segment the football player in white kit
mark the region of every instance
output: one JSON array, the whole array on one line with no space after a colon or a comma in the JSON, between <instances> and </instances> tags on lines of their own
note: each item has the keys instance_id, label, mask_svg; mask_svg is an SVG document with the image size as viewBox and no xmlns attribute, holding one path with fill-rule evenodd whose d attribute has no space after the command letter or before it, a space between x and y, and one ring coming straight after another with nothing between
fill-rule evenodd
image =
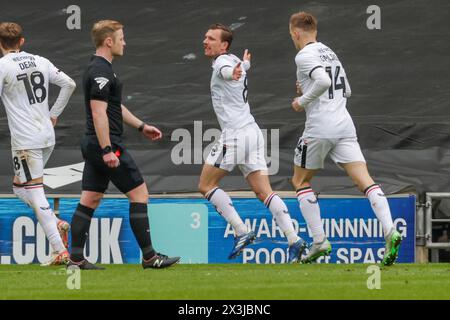
<instances>
[{"instance_id":1,"label":"football player in white kit","mask_svg":"<svg viewBox=\"0 0 450 320\"><path fill-rule=\"evenodd\" d=\"M221 137L212 149L204 164L199 183L199 190L216 208L218 212L233 228L236 234L234 246L229 256L230 260L239 255L245 247L253 242L255 238L255 233L248 229L235 209L228 194L218 187L220 180L237 165L257 196L272 213L278 225L288 239L289 247L289 253L287 261L291 263L300 261L301 256L307 245L296 233L288 209L280 197L272 191L267 173L267 168L264 156L264 139L261 131L250 112L250 108L247 99L247 72L250 67L250 54L246 49L242 61L233 54L228 53L233 37L232 32L228 27L221 24L214 24L209 27L203 42L205 56L212 59L211 93L213 106L222 130Z\"/></svg>"},{"instance_id":2,"label":"football player in white kit","mask_svg":"<svg viewBox=\"0 0 450 320\"><path fill-rule=\"evenodd\" d=\"M12 156L15 175L13 182L13 191L18 197L33 209L48 239L53 250L53 257L47 264L56 265L66 263L68 259L67 247L69 224L56 217L45 196L43 185L43 169L51 154L55 144L54 126L59 116L65 107L76 86L74 81L45 58L25 52L20 50L24 42L21 26L16 23L5 22L0 24L0 46L3 56L0 60L0 95L6 110L11 137ZM59 95L50 111L48 103L49 82L61 87Z\"/></svg>"},{"instance_id":3,"label":"football player in white kit","mask_svg":"<svg viewBox=\"0 0 450 320\"><path fill-rule=\"evenodd\" d=\"M295 150L293 184L296 190L301 211L311 231L313 238L313 243L307 255L301 261L305 263L313 262L321 256L331 254L331 244L326 238L320 215L319 205L310 183L315 173L324 166L324 160L328 154L334 162L344 169L353 181L369 200L372 208L382 225L386 243L385 253L382 261L382 265L392 265L397 257L400 243L402 239L400 234L394 227L388 202L379 185L375 184L368 172L365 160L357 140L356 130L351 117L346 108L346 100L351 94L350 88L345 71L337 55L327 46L316 40L317 32L317 19L309 13L299 12L291 16L289 28L291 36L295 46L299 51L295 59L297 70L297 90L298 96L292 101L292 108L298 112L306 112L306 121L304 131Z\"/></svg>"}]
</instances>

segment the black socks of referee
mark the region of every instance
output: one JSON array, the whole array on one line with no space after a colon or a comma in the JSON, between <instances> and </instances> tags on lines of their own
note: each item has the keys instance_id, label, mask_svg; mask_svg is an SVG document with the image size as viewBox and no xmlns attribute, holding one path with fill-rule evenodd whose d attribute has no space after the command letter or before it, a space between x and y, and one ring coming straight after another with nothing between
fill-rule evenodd
<instances>
[{"instance_id":1,"label":"black socks of referee","mask_svg":"<svg viewBox=\"0 0 450 320\"><path fill-rule=\"evenodd\" d=\"M87 207L79 203L73 216L71 223L71 234L72 232L71 247L72 249L70 259L75 262L81 262L84 258L84 247L87 239L92 217L94 213L94 209Z\"/></svg>"},{"instance_id":2,"label":"black socks of referee","mask_svg":"<svg viewBox=\"0 0 450 320\"><path fill-rule=\"evenodd\" d=\"M144 261L153 257L156 253L152 246L151 240L149 223L147 207L147 203L132 203L131 201L129 210L130 214L130 222L131 228L142 252Z\"/></svg>"},{"instance_id":3,"label":"black socks of referee","mask_svg":"<svg viewBox=\"0 0 450 320\"><path fill-rule=\"evenodd\" d=\"M144 260L147 260L153 257L156 253L152 246L150 232L147 210L147 203L130 203L129 213L130 211L130 222L131 228L142 252ZM73 216L71 224L72 237L71 244L72 249L71 256L71 260L78 263L84 259L84 249L93 215L95 210L91 208L78 204L77 208Z\"/></svg>"}]
</instances>

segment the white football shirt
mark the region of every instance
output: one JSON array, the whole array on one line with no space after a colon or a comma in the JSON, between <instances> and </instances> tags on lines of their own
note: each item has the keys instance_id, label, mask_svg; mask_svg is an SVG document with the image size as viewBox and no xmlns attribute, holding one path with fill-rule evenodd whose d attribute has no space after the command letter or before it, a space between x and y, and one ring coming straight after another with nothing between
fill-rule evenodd
<instances>
[{"instance_id":1,"label":"white football shirt","mask_svg":"<svg viewBox=\"0 0 450 320\"><path fill-rule=\"evenodd\" d=\"M344 69L336 54L328 47L320 42L315 42L307 45L296 55L295 60L297 67L297 78L303 93L307 92L313 85L314 81L311 78L311 73L317 68L322 68L329 74L331 81L331 87L318 98L310 103L305 107L306 117L305 129L302 136L322 138L339 138L356 137L356 132L354 124L351 117L346 108L346 104L347 100L346 95L350 90L347 77Z\"/></svg>"},{"instance_id":2,"label":"white football shirt","mask_svg":"<svg viewBox=\"0 0 450 320\"><path fill-rule=\"evenodd\" d=\"M55 67L50 61L45 58L27 53L23 51L19 53L12 52L7 54L0 59L0 95L6 110L11 137L11 144L12 150L20 150L45 148L55 144L55 136L53 127L50 119L50 115L48 103L49 87L49 83L55 84L62 87L73 81L66 75Z\"/></svg>"},{"instance_id":3,"label":"white football shirt","mask_svg":"<svg viewBox=\"0 0 450 320\"><path fill-rule=\"evenodd\" d=\"M211 90L212 103L219 123L222 130L243 128L247 125L256 122L250 111L250 107L247 100L248 93L247 82L247 76L246 71L242 62L239 58L232 54L222 54L214 60L212 65ZM238 80L224 80L221 73L222 68L229 67L233 68L241 61L242 77Z\"/></svg>"}]
</instances>

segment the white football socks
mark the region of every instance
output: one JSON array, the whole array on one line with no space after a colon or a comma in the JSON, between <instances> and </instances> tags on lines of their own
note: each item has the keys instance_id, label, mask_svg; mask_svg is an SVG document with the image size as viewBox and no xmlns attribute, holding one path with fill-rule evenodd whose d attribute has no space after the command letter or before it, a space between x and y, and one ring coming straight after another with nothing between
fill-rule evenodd
<instances>
[{"instance_id":1,"label":"white football socks","mask_svg":"<svg viewBox=\"0 0 450 320\"><path fill-rule=\"evenodd\" d=\"M26 204L29 206L31 206L27 190L25 189L25 185L24 185L13 183L13 190L14 194ZM60 220L61 221L56 215L53 211L53 213L58 224ZM28 187L36 185L41 185L39 184L36 184L32 185L27 185Z\"/></svg>"},{"instance_id":2,"label":"white football socks","mask_svg":"<svg viewBox=\"0 0 450 320\"><path fill-rule=\"evenodd\" d=\"M205 194L205 198L209 201L215 206L217 211L233 228L237 236L241 236L248 233L248 229L233 206L231 198L220 188L216 187Z\"/></svg>"},{"instance_id":3,"label":"white football socks","mask_svg":"<svg viewBox=\"0 0 450 320\"><path fill-rule=\"evenodd\" d=\"M380 187L376 184L373 184L364 190L365 195L369 200L372 208L376 216L382 225L384 236L388 235L391 230L394 226L392 219L391 213L387 199Z\"/></svg>"},{"instance_id":4,"label":"white football socks","mask_svg":"<svg viewBox=\"0 0 450 320\"><path fill-rule=\"evenodd\" d=\"M287 238L290 246L300 239L295 231L292 220L289 213L286 205L280 197L276 193L272 193L265 199L264 203L269 209L274 217L276 222Z\"/></svg>"},{"instance_id":5,"label":"white football socks","mask_svg":"<svg viewBox=\"0 0 450 320\"><path fill-rule=\"evenodd\" d=\"M30 202L28 198L28 194L24 186L24 185L13 183L13 193L26 204L29 206L30 206Z\"/></svg>"},{"instance_id":6,"label":"white football socks","mask_svg":"<svg viewBox=\"0 0 450 320\"><path fill-rule=\"evenodd\" d=\"M39 222L45 233L54 251L60 253L66 251L66 249L57 228L57 219L54 214L46 198L44 191L43 184L36 184L34 185L25 187L29 201L31 206L35 212Z\"/></svg>"},{"instance_id":7,"label":"white football socks","mask_svg":"<svg viewBox=\"0 0 450 320\"><path fill-rule=\"evenodd\" d=\"M310 186L302 189L297 190L297 197L299 204L301 212L308 226L311 231L314 243L322 243L326 237L325 234L322 221L321 220L320 209L317 198L314 193Z\"/></svg>"}]
</instances>

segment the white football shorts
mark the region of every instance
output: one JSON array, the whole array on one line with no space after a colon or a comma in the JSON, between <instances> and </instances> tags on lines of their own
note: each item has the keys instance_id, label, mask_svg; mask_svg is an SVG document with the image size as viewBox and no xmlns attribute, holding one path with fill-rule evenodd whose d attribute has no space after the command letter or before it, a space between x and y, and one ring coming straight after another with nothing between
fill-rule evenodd
<instances>
[{"instance_id":1,"label":"white football shorts","mask_svg":"<svg viewBox=\"0 0 450 320\"><path fill-rule=\"evenodd\" d=\"M262 171L267 171L267 166L264 154L265 148L265 143L263 135L259 127L255 122L240 129L227 129L223 131L219 139L212 148L205 162L210 165L217 167L230 172L234 169L236 165L238 166L244 176L247 177L250 173L261 170Z\"/></svg>"},{"instance_id":2,"label":"white football shorts","mask_svg":"<svg viewBox=\"0 0 450 320\"><path fill-rule=\"evenodd\" d=\"M15 174L19 179L21 183L25 183L37 178L43 177L44 173L44 167L49 159L55 146L51 146L49 147L40 149L18 150L12 150L12 154L13 164Z\"/></svg>"},{"instance_id":3,"label":"white football shorts","mask_svg":"<svg viewBox=\"0 0 450 320\"><path fill-rule=\"evenodd\" d=\"M298 142L297 146L295 150L294 163L297 166L308 169L322 169L324 166L324 162L327 155L338 165L341 163L362 162L366 162L356 137L348 138L321 138L301 137Z\"/></svg>"}]
</instances>

